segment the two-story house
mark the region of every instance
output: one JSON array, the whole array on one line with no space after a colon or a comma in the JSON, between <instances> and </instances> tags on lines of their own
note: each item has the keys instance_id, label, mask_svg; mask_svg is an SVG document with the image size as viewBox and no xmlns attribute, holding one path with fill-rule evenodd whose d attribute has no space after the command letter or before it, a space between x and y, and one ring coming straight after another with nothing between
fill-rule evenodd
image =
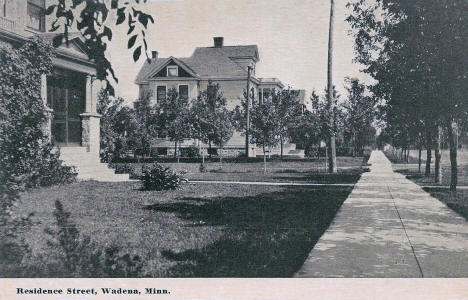
<instances>
[{"instance_id":1,"label":"two-story house","mask_svg":"<svg viewBox=\"0 0 468 300\"><path fill-rule=\"evenodd\" d=\"M52 76L43 75L41 79L41 94L48 116L48 122L44 126L51 139L56 145L60 146L61 156L65 163L78 167L78 179L115 180L125 180L129 177L117 175L105 165L100 163L99 155L100 147L100 117L96 112L97 93L101 88L101 82L96 79L96 64L89 59L83 38L80 33L69 33L69 45L64 44L57 48L53 59L54 71ZM57 33L46 32L47 26L47 20L45 15L46 5L46 0L0 0L0 44L9 47L17 47L35 35L51 41Z\"/></svg>"},{"instance_id":2,"label":"two-story house","mask_svg":"<svg viewBox=\"0 0 468 300\"><path fill-rule=\"evenodd\" d=\"M231 110L241 103L244 92L247 88L248 74L248 68L251 68L249 85L252 99L260 101L274 90L280 90L284 88L283 82L276 78L260 78L256 76L256 65L260 60L258 47L254 45L225 46L223 37L215 37L213 47L197 47L190 57L170 57L164 58L158 57L158 51L153 51L151 60L144 63L136 78L135 82L139 87L140 98L149 95L154 105L158 100L165 98L169 89L175 88L179 94L192 99L196 98L201 91L209 89L209 83L218 84L227 102L227 108ZM241 136L240 132L235 132L233 136L223 149L223 155L233 156L245 152L245 137ZM174 144L167 140L157 139L152 145L161 154L171 154L174 150ZM250 145L249 155L254 156L261 154L255 145ZM183 148L195 145L198 141L188 140L179 146ZM294 145L287 145L285 153L288 154L290 150L295 150Z\"/></svg>"}]
</instances>

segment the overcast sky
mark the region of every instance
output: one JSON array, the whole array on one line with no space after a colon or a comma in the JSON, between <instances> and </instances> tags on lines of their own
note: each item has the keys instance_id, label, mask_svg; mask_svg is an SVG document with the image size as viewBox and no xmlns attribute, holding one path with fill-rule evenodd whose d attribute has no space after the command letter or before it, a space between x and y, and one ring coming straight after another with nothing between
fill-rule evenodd
<instances>
[{"instance_id":1,"label":"overcast sky","mask_svg":"<svg viewBox=\"0 0 468 300\"><path fill-rule=\"evenodd\" d=\"M197 46L212 46L214 36L224 36L224 45L236 45L255 44L259 46L260 61L257 65L257 77L277 77L286 85L310 91L314 89L322 92L326 85L328 32L330 1L324 0L181 0L174 1L165 0L150 0L142 7L155 18L155 23L147 30L147 37L150 50L158 50L160 57L189 57ZM345 20L347 12L345 6L348 0L335 0L334 62L333 69L334 84L344 94L343 84L345 76L367 79L359 73L359 66L353 63L353 39L348 34L349 26ZM132 53L126 49L127 38L125 28L114 30L114 38L109 48L108 55L112 62L118 78L117 94L130 102L138 96L138 88L133 82L145 58L142 56L138 62L133 64Z\"/></svg>"}]
</instances>

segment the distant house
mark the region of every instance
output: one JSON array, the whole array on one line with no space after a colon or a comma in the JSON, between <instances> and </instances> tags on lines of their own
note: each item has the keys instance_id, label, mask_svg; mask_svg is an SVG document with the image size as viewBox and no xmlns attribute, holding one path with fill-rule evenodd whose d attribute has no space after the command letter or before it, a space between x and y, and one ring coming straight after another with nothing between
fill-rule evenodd
<instances>
[{"instance_id":1,"label":"distant house","mask_svg":"<svg viewBox=\"0 0 468 300\"><path fill-rule=\"evenodd\" d=\"M256 45L225 46L223 37L215 37L213 47L197 47L191 56L179 58L174 57L160 58L157 51L152 51L152 58L150 62L145 62L137 76L135 82L139 87L140 98L150 94L152 104L156 104L158 100L165 98L169 89L174 88L182 95L186 96L190 99L194 99L204 90L208 89L209 82L219 85L222 92L227 101L227 108L232 110L239 104L247 87L248 67L251 67L250 92L254 100L262 101L266 97L274 90L280 90L284 88L283 82L276 78L260 78L256 76L256 65L260 60L258 49ZM233 136L223 150L228 155L237 155L245 152L245 139L239 132L235 132ZM174 150L174 144L165 139L159 139L153 143L153 147L158 148L159 152L171 154ZM198 141L188 140L182 144L181 148L195 145ZM255 145L251 145L250 155L254 156L259 153Z\"/></svg>"},{"instance_id":2,"label":"distant house","mask_svg":"<svg viewBox=\"0 0 468 300\"><path fill-rule=\"evenodd\" d=\"M101 81L95 80L96 74L96 64L88 58L87 52L83 37L78 33L70 33L68 45L64 44L56 49L56 56L53 60L54 72L52 76L43 75L41 79L42 88L41 95L49 118L45 128L53 142L61 147L61 157L67 164L77 166L79 173L78 178L85 179L90 178L115 180L113 172L99 162L100 140L100 117L96 112L97 94L101 87ZM45 13L46 5L45 0L0 0L0 43L15 48L34 36L39 36L46 40L51 40L58 34L46 32L47 25Z\"/></svg>"}]
</instances>

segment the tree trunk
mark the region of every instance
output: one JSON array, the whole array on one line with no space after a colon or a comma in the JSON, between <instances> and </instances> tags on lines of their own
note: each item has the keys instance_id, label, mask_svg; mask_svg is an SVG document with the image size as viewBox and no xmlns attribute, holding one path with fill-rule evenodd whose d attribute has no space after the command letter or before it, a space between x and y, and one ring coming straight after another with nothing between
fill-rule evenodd
<instances>
[{"instance_id":1,"label":"tree trunk","mask_svg":"<svg viewBox=\"0 0 468 300\"><path fill-rule=\"evenodd\" d=\"M211 154L212 156L211 152L212 154L211 145L211 141L209 141L209 144L208 153L209 151L208 156L211 161Z\"/></svg>"},{"instance_id":2,"label":"tree trunk","mask_svg":"<svg viewBox=\"0 0 468 300\"><path fill-rule=\"evenodd\" d=\"M419 143L418 156L418 172L421 173L421 166L422 150L422 145L423 144Z\"/></svg>"},{"instance_id":3,"label":"tree trunk","mask_svg":"<svg viewBox=\"0 0 468 300\"><path fill-rule=\"evenodd\" d=\"M431 173L431 169L432 153L432 140L431 133L429 129L426 129L426 157L425 176L428 177L429 177Z\"/></svg>"},{"instance_id":4,"label":"tree trunk","mask_svg":"<svg viewBox=\"0 0 468 300\"><path fill-rule=\"evenodd\" d=\"M354 151L353 156L354 157L358 156L357 155L357 144L356 137L356 133L354 130L353 135L353 142L354 146L353 153Z\"/></svg>"},{"instance_id":5,"label":"tree trunk","mask_svg":"<svg viewBox=\"0 0 468 300\"><path fill-rule=\"evenodd\" d=\"M223 149L221 145L219 148L220 153L219 154L219 159L221 160L219 160L222 168L222 149Z\"/></svg>"},{"instance_id":6,"label":"tree trunk","mask_svg":"<svg viewBox=\"0 0 468 300\"><path fill-rule=\"evenodd\" d=\"M175 141L174 156L175 158L177 155L177 141Z\"/></svg>"},{"instance_id":7,"label":"tree trunk","mask_svg":"<svg viewBox=\"0 0 468 300\"><path fill-rule=\"evenodd\" d=\"M202 156L202 163L204 166L205 162L205 156L204 149L205 148L201 147L201 150L202 154L201 152Z\"/></svg>"},{"instance_id":8,"label":"tree trunk","mask_svg":"<svg viewBox=\"0 0 468 300\"><path fill-rule=\"evenodd\" d=\"M330 0L330 11L329 30L328 53L328 64L327 81L328 95L329 117L330 121L329 122L330 130L331 128L328 145L330 150L329 157L329 173L337 173L336 159L336 155L335 134L333 130L334 121L333 92L332 69L333 47L333 40L334 6L334 0Z\"/></svg>"},{"instance_id":9,"label":"tree trunk","mask_svg":"<svg viewBox=\"0 0 468 300\"><path fill-rule=\"evenodd\" d=\"M458 177L457 173L458 169L457 164L457 139L454 133L454 124L451 122L447 122L446 126L448 134L450 151L451 174L450 189L452 191L456 191L458 181Z\"/></svg>"},{"instance_id":10,"label":"tree trunk","mask_svg":"<svg viewBox=\"0 0 468 300\"><path fill-rule=\"evenodd\" d=\"M283 139L281 136L280 143L280 157L282 161L283 158Z\"/></svg>"},{"instance_id":11,"label":"tree trunk","mask_svg":"<svg viewBox=\"0 0 468 300\"><path fill-rule=\"evenodd\" d=\"M408 145L407 147L407 152L406 159L406 163L409 163L410 151L410 149Z\"/></svg>"},{"instance_id":12,"label":"tree trunk","mask_svg":"<svg viewBox=\"0 0 468 300\"><path fill-rule=\"evenodd\" d=\"M266 158L265 145L263 145L264 163L264 172L266 175L267 171L266 162Z\"/></svg>"},{"instance_id":13,"label":"tree trunk","mask_svg":"<svg viewBox=\"0 0 468 300\"><path fill-rule=\"evenodd\" d=\"M436 183L440 183L441 181L442 174L441 173L441 168L440 164L441 160L441 126L439 125L438 124L437 128L435 146L435 162L434 181Z\"/></svg>"}]
</instances>

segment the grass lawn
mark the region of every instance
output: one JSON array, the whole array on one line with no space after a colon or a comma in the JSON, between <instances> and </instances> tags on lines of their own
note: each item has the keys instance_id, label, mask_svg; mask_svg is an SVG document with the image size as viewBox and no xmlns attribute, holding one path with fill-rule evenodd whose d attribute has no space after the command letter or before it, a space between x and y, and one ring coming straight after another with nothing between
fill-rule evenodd
<instances>
[{"instance_id":1,"label":"grass lawn","mask_svg":"<svg viewBox=\"0 0 468 300\"><path fill-rule=\"evenodd\" d=\"M441 183L434 183L433 166L431 170L432 174L430 177L425 177L424 174L425 167L423 163L420 174L417 166L406 166L402 165L398 166L393 166L394 170L405 175L409 179L421 186L430 186L434 188L425 188L425 191L429 193L440 201L446 204L450 208L468 220L468 190L459 190L455 193L446 188L438 188L436 187L450 185L450 165L445 164L441 164L442 168L442 178ZM463 160L466 155L461 155L462 159L459 160L458 173L458 186L468 186L468 161ZM389 154L385 153L390 160Z\"/></svg>"},{"instance_id":2,"label":"grass lawn","mask_svg":"<svg viewBox=\"0 0 468 300\"><path fill-rule=\"evenodd\" d=\"M446 204L450 208L462 216L468 221L468 190L459 190L455 193L445 189L429 188L425 188L425 191L429 193L434 197Z\"/></svg>"},{"instance_id":3,"label":"grass lawn","mask_svg":"<svg viewBox=\"0 0 468 300\"><path fill-rule=\"evenodd\" d=\"M44 229L53 226L53 202L58 199L62 202L66 210L72 213L72 218L81 232L89 236L102 247L118 244L128 253L139 253L145 258L145 270L151 277L289 277L298 270L319 238L328 227L352 188L342 187L313 188L307 187L254 186L207 184L199 185L185 184L181 190L160 192L140 191L138 182L118 183L99 183L92 180L73 184L33 190L22 194L22 202L16 209L16 213L36 212L33 220L40 223L22 234L30 245L33 254L51 255L45 243L49 238Z\"/></svg>"},{"instance_id":4,"label":"grass lawn","mask_svg":"<svg viewBox=\"0 0 468 300\"><path fill-rule=\"evenodd\" d=\"M405 175L410 179L423 186L446 186L450 185L451 171L450 162L447 156L448 155L446 149L442 153L441 168L442 166L442 179L440 183L435 184L433 175L434 171L434 165L431 163L431 177L424 177L425 163L421 164L421 173L419 173L418 166L413 164L417 164L417 160L410 156L410 164L408 165L395 159L389 152L385 152L385 155L395 164L395 163L400 165L392 165L394 170ZM458 164L458 185L463 186L468 186L468 157L466 149L460 149L459 156L457 160Z\"/></svg>"},{"instance_id":5,"label":"grass lawn","mask_svg":"<svg viewBox=\"0 0 468 300\"><path fill-rule=\"evenodd\" d=\"M206 162L206 166L207 172L201 173L199 170L200 163L161 163L161 165L170 167L177 171L182 171L186 173L186 177L190 180L208 180L231 181L257 181L280 182L297 182L320 183L353 183L359 178L361 173L365 171L365 165L368 159L361 157L337 157L337 163L340 175L331 176L326 174L324 159L312 161L285 162L277 160L267 162L267 172L265 175L263 162L245 163L230 163ZM142 164L132 163L136 174L140 173Z\"/></svg>"}]
</instances>

